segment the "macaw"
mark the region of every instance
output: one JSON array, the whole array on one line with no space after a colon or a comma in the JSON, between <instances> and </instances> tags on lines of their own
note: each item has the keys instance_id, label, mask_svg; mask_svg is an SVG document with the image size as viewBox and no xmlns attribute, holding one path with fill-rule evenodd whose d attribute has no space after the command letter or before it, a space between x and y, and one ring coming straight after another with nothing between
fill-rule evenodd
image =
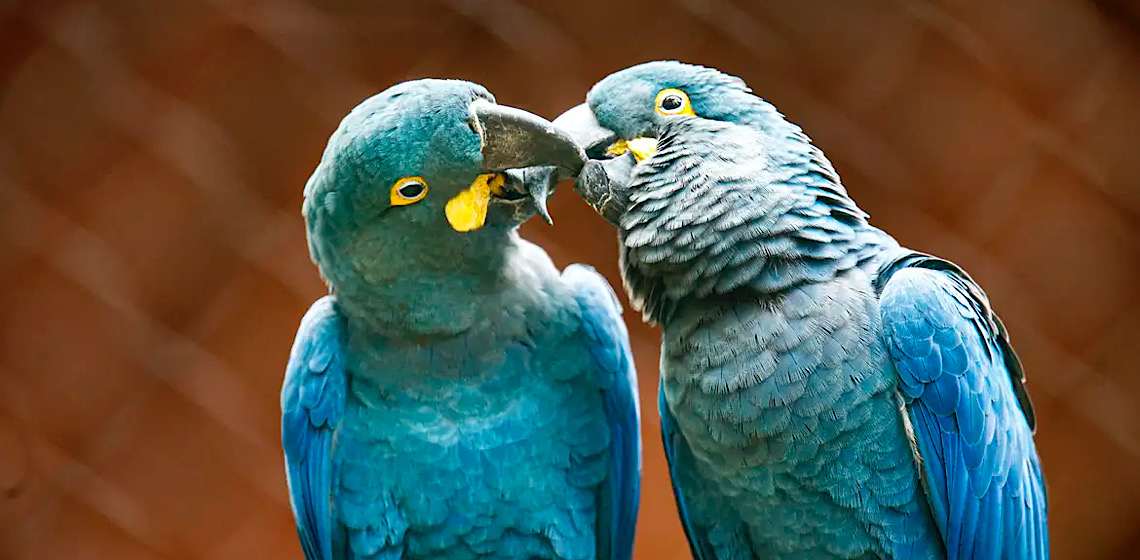
<instances>
[{"instance_id":1,"label":"macaw","mask_svg":"<svg viewBox=\"0 0 1140 560\"><path fill-rule=\"evenodd\" d=\"M618 229L623 283L634 307L662 330L660 410L663 438L679 514L695 558L702 560L783 559L1047 559L1046 486L1033 438L1036 423L1021 364L985 293L963 269L949 261L901 247L891 236L874 227L846 191L831 163L803 132L736 78L713 69L669 61L647 63L616 72L594 85L583 103L553 121L579 142L591 159L576 178L575 189Z\"/></svg>"},{"instance_id":2,"label":"macaw","mask_svg":"<svg viewBox=\"0 0 1140 560\"><path fill-rule=\"evenodd\" d=\"M290 501L306 560L407 559L471 559L630 560L638 506L641 453L636 376L620 305L608 283L590 267L573 264L560 273L542 249L520 238L516 227L537 212L545 215L546 191L525 188L520 168L577 170L584 160L580 148L543 118L497 103L483 86L456 80L418 80L396 85L358 104L339 124L305 188L303 208L311 257L331 290L304 314L288 361L281 396L283 444Z\"/></svg>"}]
</instances>

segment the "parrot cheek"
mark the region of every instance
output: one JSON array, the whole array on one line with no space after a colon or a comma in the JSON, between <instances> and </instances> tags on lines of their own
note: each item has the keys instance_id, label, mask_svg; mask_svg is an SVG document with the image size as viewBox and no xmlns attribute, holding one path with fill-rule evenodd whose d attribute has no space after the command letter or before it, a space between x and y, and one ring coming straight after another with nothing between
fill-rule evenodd
<instances>
[{"instance_id":1,"label":"parrot cheek","mask_svg":"<svg viewBox=\"0 0 1140 560\"><path fill-rule=\"evenodd\" d=\"M638 163L654 155L657 151L657 139L652 137L640 137L629 140L618 140L606 150L607 155L614 156L622 155L628 152L632 154Z\"/></svg>"},{"instance_id":2,"label":"parrot cheek","mask_svg":"<svg viewBox=\"0 0 1140 560\"><path fill-rule=\"evenodd\" d=\"M513 227L522 224L536 214L542 215L547 222L551 222L546 207L546 201L556 182L565 173L554 167L541 167L479 175L469 187L449 200L445 206L445 214L449 224L457 232L466 233L480 229L488 225Z\"/></svg>"},{"instance_id":3,"label":"parrot cheek","mask_svg":"<svg viewBox=\"0 0 1140 560\"><path fill-rule=\"evenodd\" d=\"M445 206L445 212L448 222L455 231L463 233L473 231L483 227L487 218L488 209L494 190L500 189L504 179L501 174L480 174L470 186L449 200Z\"/></svg>"}]
</instances>

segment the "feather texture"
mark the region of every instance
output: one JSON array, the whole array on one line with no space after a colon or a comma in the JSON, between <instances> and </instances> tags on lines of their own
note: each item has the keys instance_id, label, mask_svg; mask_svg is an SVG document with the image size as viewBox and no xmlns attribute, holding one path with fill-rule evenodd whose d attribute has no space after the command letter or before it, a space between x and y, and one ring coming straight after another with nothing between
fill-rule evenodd
<instances>
[{"instance_id":1,"label":"feather texture","mask_svg":"<svg viewBox=\"0 0 1140 560\"><path fill-rule=\"evenodd\" d=\"M639 506L641 462L640 411L637 390L637 379L627 332L621 317L621 305L609 284L591 268L583 265L570 265L563 273L563 278L571 287L580 308L582 329L586 333L597 368L598 380L603 392L604 409L609 427L609 469L599 497L598 517L599 559L630 560L633 554L633 535Z\"/></svg>"},{"instance_id":2,"label":"feather texture","mask_svg":"<svg viewBox=\"0 0 1140 560\"><path fill-rule=\"evenodd\" d=\"M1045 491L1032 438L1034 420L1021 369L1004 330L982 292L956 265L900 248L893 238L868 224L867 217L849 197L832 165L807 136L739 82L709 68L655 61L609 75L592 89L587 100L599 123L622 137L656 134L659 150L633 167L625 184L578 192L615 192L626 202L609 220L618 224L623 280L634 307L663 328L660 401L663 437L679 512L694 556L700 560L791 559L1047 559ZM653 94L667 88L686 92L694 115L662 116L653 109Z\"/></svg>"},{"instance_id":3,"label":"feather texture","mask_svg":"<svg viewBox=\"0 0 1140 560\"><path fill-rule=\"evenodd\" d=\"M481 228L460 233L448 226L447 203L482 179L488 148L526 159L488 137L494 127L472 122L472 115L492 110L493 98L482 86L453 80L419 80L395 86L361 103L342 121L306 188L304 206L311 254L335 295L317 301L301 323L282 389L283 436L291 502L307 560L517 560L630 560L639 492L640 450L637 390L627 334L611 290L596 273L578 266L560 274L544 251L518 237L517 225L534 213L535 201L491 196ZM495 121L503 135L545 137L550 127L535 118ZM394 185L411 176L424 185L420 199L399 204Z\"/></svg>"},{"instance_id":4,"label":"feather texture","mask_svg":"<svg viewBox=\"0 0 1140 560\"><path fill-rule=\"evenodd\" d=\"M333 472L333 440L342 420L345 406L346 385L343 320L337 310L334 296L327 296L315 302L302 320L288 363L281 398L282 416L282 434L290 499L304 553L308 560L333 560L333 514L331 504Z\"/></svg>"},{"instance_id":5,"label":"feather texture","mask_svg":"<svg viewBox=\"0 0 1140 560\"><path fill-rule=\"evenodd\" d=\"M898 372L907 409L923 462L929 501L942 538L946 542L948 559L1001 558L1046 559L1048 547L1045 492L1038 457L1032 442L1032 410L1020 365L982 290L953 263L918 253L902 251L885 260L876 282L882 287L883 334ZM1003 519L1020 519L1012 532L1000 531Z\"/></svg>"}]
</instances>

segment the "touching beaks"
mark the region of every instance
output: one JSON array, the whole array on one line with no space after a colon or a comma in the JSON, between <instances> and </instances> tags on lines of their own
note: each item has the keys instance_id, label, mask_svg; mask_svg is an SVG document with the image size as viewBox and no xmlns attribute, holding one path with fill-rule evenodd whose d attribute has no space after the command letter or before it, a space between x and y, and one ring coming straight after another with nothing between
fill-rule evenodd
<instances>
[{"instance_id":1,"label":"touching beaks","mask_svg":"<svg viewBox=\"0 0 1140 560\"><path fill-rule=\"evenodd\" d=\"M483 143L482 152L483 158L482 173L493 173L513 169L543 166L556 166L576 175L585 163L585 153L570 135L553 125L550 121L521 109L478 100L472 104L472 111L478 123Z\"/></svg>"},{"instance_id":2,"label":"touching beaks","mask_svg":"<svg viewBox=\"0 0 1140 560\"><path fill-rule=\"evenodd\" d=\"M548 225L554 225L548 209L547 200L553 187L565 176L566 170L553 166L544 166L509 170L504 172L506 184L509 188L519 186L513 190L527 192L532 203L535 211Z\"/></svg>"},{"instance_id":3,"label":"touching beaks","mask_svg":"<svg viewBox=\"0 0 1140 560\"><path fill-rule=\"evenodd\" d=\"M446 209L447 218L454 229L462 232L476 230L484 224L491 195L497 189L501 189L505 178L503 173L530 168L549 168L554 173L576 176L587 160L584 152L568 133L557 128L548 120L523 110L482 100L477 100L470 105L477 132L481 136L483 161L480 175L472 185L448 202ZM551 223L545 200L549 194L549 186L543 181L524 180L520 182L533 202L536 210L547 222Z\"/></svg>"},{"instance_id":4,"label":"touching beaks","mask_svg":"<svg viewBox=\"0 0 1140 560\"><path fill-rule=\"evenodd\" d=\"M564 131L588 153L593 153L606 150L618 139L617 134L601 125L589 106L584 103L576 106L564 112L552 122L554 126Z\"/></svg>"},{"instance_id":5,"label":"touching beaks","mask_svg":"<svg viewBox=\"0 0 1140 560\"><path fill-rule=\"evenodd\" d=\"M589 157L594 157L581 170L575 181L574 190L607 220L616 225L629 205L629 184L637 163L654 154L657 148L657 140L653 138L622 139L614 132L601 125L588 105L581 104L567 111L554 120L554 125L564 130L583 147Z\"/></svg>"},{"instance_id":6,"label":"touching beaks","mask_svg":"<svg viewBox=\"0 0 1140 560\"><path fill-rule=\"evenodd\" d=\"M641 161L656 153L657 139L649 137L641 137L628 140L618 138L617 134L601 125L587 104L580 104L568 110L553 121L553 125L563 130L589 154L618 156L627 152L632 153L637 161Z\"/></svg>"}]
</instances>

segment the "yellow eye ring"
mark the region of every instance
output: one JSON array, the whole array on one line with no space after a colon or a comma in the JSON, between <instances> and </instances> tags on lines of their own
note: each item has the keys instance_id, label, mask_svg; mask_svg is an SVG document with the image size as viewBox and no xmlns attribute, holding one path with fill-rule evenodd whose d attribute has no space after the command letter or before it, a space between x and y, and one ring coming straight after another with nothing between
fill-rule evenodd
<instances>
[{"instance_id":1,"label":"yellow eye ring","mask_svg":"<svg viewBox=\"0 0 1140 560\"><path fill-rule=\"evenodd\" d=\"M390 194L390 206L399 206L412 204L421 200L425 197L428 191L428 184L422 177L416 176L399 179L393 184Z\"/></svg>"},{"instance_id":2,"label":"yellow eye ring","mask_svg":"<svg viewBox=\"0 0 1140 560\"><path fill-rule=\"evenodd\" d=\"M686 93L678 89L672 88L662 89L657 95L655 102L655 108L658 113L665 116L688 115L694 115L689 98Z\"/></svg>"}]
</instances>

